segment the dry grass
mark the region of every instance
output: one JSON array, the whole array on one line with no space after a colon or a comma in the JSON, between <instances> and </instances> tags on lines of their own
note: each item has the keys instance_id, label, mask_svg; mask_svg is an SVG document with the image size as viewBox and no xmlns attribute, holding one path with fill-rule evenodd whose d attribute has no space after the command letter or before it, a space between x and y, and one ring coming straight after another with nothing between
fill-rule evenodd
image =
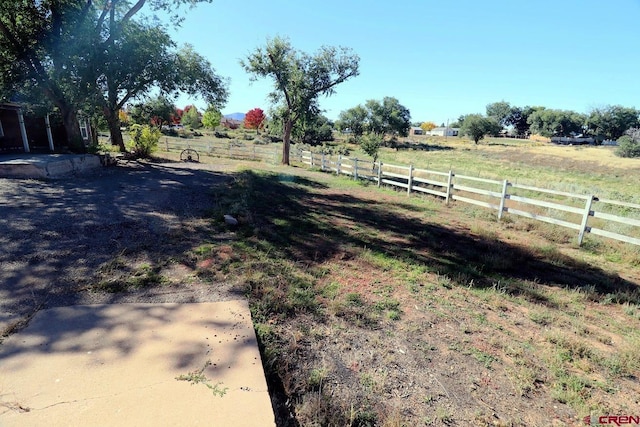
<instances>
[{"instance_id":1,"label":"dry grass","mask_svg":"<svg viewBox=\"0 0 640 427\"><path fill-rule=\"evenodd\" d=\"M288 425L287 417L294 416L301 425L426 425L548 425L550 421L570 426L586 414L626 413L636 405L640 389L634 376L639 360L631 350L640 340L638 268L624 257L609 262L603 254L610 250L631 253L627 246L604 242L587 250L579 249L550 226L515 220L499 223L491 216L464 206L446 206L429 198L409 198L394 191L362 186L347 179L291 168L274 173L240 173L233 187L221 188L219 213L240 197L247 201L245 219L232 246L235 261L209 266L241 284L249 297L270 383L280 394L279 425Z\"/></svg>"}]
</instances>

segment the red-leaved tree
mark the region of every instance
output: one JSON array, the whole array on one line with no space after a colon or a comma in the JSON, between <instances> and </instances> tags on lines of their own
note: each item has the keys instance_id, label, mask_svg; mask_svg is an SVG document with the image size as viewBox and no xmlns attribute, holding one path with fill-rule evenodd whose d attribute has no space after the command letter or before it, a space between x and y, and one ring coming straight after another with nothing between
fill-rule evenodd
<instances>
[{"instance_id":1,"label":"red-leaved tree","mask_svg":"<svg viewBox=\"0 0 640 427\"><path fill-rule=\"evenodd\" d=\"M263 110L259 108L254 108L246 113L244 121L244 127L248 129L256 129L258 134L261 128L263 128L266 117Z\"/></svg>"}]
</instances>

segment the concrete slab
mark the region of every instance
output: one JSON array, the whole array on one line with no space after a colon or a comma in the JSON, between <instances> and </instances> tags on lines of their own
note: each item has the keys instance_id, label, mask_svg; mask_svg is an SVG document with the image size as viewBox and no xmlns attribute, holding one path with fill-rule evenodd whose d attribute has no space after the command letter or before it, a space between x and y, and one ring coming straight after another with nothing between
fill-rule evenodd
<instances>
[{"instance_id":1,"label":"concrete slab","mask_svg":"<svg viewBox=\"0 0 640 427\"><path fill-rule=\"evenodd\" d=\"M16 154L12 155L4 155L0 156L0 177L7 178L29 178L38 179L63 177L72 174L80 174L97 168L102 166L99 156L88 154L79 155L71 154Z\"/></svg>"},{"instance_id":2,"label":"concrete slab","mask_svg":"<svg viewBox=\"0 0 640 427\"><path fill-rule=\"evenodd\" d=\"M77 306L49 309L37 313L25 329L9 337L0 346L0 425L7 427L18 426L274 426L275 422L248 306L244 301L212 303L176 304L124 304Z\"/></svg>"}]
</instances>

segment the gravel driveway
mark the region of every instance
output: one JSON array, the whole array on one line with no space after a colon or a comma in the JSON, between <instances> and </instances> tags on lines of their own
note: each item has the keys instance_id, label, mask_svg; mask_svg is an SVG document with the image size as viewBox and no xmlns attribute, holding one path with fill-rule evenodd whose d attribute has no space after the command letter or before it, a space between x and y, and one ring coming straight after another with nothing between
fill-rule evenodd
<instances>
[{"instance_id":1,"label":"gravel driveway","mask_svg":"<svg viewBox=\"0 0 640 427\"><path fill-rule=\"evenodd\" d=\"M67 305L118 302L200 302L228 299L234 297L225 286L213 286L202 283L194 273L195 267L183 262L184 254L207 238L216 238L208 235L206 212L214 202L211 186L229 178L229 174L205 164L131 162L111 168L102 168L89 176L73 177L50 181L14 179L0 179L0 332L8 332L16 323L43 308ZM123 275L136 264L142 264L167 277L165 286L120 293L104 292L94 286L95 282L109 276ZM118 264L114 259L126 260Z\"/></svg>"}]
</instances>

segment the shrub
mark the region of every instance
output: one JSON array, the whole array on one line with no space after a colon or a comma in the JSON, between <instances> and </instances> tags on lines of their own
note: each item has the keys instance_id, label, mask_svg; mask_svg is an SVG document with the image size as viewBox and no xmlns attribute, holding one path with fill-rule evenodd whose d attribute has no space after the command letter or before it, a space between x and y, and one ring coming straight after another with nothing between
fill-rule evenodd
<instances>
[{"instance_id":1,"label":"shrub","mask_svg":"<svg viewBox=\"0 0 640 427\"><path fill-rule=\"evenodd\" d=\"M620 157L627 157L631 158L636 157L640 157L640 140L635 140L632 136L628 135L624 135L618 139L618 147L615 152L616 155Z\"/></svg>"},{"instance_id":2,"label":"shrub","mask_svg":"<svg viewBox=\"0 0 640 427\"><path fill-rule=\"evenodd\" d=\"M154 127L154 128L147 125L140 125L136 124L131 126L129 131L131 138L131 140L127 148L137 157L149 157L151 153L155 150L158 144L161 134L160 130Z\"/></svg>"},{"instance_id":3,"label":"shrub","mask_svg":"<svg viewBox=\"0 0 640 427\"><path fill-rule=\"evenodd\" d=\"M215 131L214 134L215 137L218 138L222 139L225 138L231 138L227 132L223 132Z\"/></svg>"},{"instance_id":4,"label":"shrub","mask_svg":"<svg viewBox=\"0 0 640 427\"><path fill-rule=\"evenodd\" d=\"M377 161L379 150L383 142L382 137L372 134L363 137L360 143L361 149L368 155L372 157L374 162Z\"/></svg>"}]
</instances>

